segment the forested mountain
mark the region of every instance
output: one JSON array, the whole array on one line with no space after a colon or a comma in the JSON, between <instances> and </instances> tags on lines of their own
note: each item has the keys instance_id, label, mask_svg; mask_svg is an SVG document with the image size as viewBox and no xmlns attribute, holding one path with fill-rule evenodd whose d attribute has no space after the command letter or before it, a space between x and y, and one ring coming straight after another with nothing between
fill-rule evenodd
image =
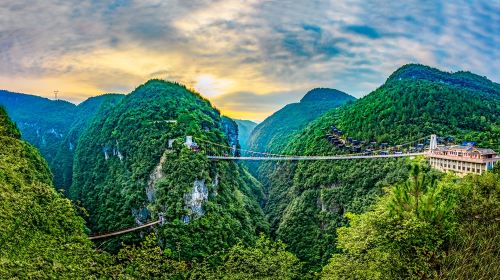
<instances>
[{"instance_id":1,"label":"forested mountain","mask_svg":"<svg viewBox=\"0 0 500 280\"><path fill-rule=\"evenodd\" d=\"M54 183L57 188L63 188L67 193L72 183L74 153L78 145L80 136L90 125L95 118L104 118L110 109L122 99L125 95L115 94L107 94L99 96L92 97L79 104L74 111L74 120L63 141L59 147L52 163L52 170L54 174Z\"/></svg>"},{"instance_id":2,"label":"forested mountain","mask_svg":"<svg viewBox=\"0 0 500 280\"><path fill-rule=\"evenodd\" d=\"M110 106L120 100L123 96L118 94L107 94L90 98L77 106L66 101L58 100L52 100L36 96L5 91L0 91L0 104L6 107L7 111L19 128L22 134L22 138L39 149L44 157L47 161L54 176L54 183L57 188L62 188L67 191L71 184L73 153L81 133L89 124L100 110L102 106Z\"/></svg>"},{"instance_id":3,"label":"forested mountain","mask_svg":"<svg viewBox=\"0 0 500 280\"><path fill-rule=\"evenodd\" d=\"M194 141L204 140L225 145L237 142L237 126L232 120L225 118L204 98L180 85L159 80L151 80L128 95L118 104L109 110L105 118L97 118L81 137L75 153L73 181L70 192L72 198L80 201L89 213L88 225L93 232L105 232L155 220L163 213L165 222L158 232L160 238L165 241L165 247L179 252L183 258L202 257L235 244L240 240L248 244L255 240L260 232L267 232L268 227L258 203L262 196L261 185L243 168L233 162L215 162L208 160L204 154L204 147L200 141L201 152L193 151L184 145L186 135L194 136ZM127 235L123 240L128 240L137 235Z\"/></svg>"},{"instance_id":4,"label":"forested mountain","mask_svg":"<svg viewBox=\"0 0 500 280\"><path fill-rule=\"evenodd\" d=\"M435 133L441 136L451 136L457 141L467 140L476 141L483 147L499 149L500 129L500 104L499 91L492 90L499 87L487 79L468 74L464 78L475 77L474 88L464 85L455 79L464 75L445 73L428 67L416 65L408 65L395 72L383 85L371 93L355 102L326 113L314 121L297 135L284 151L288 154L335 154L349 152L330 144L325 137L333 125L341 129L346 136L363 141L385 142L394 145ZM325 161L275 164L269 167L262 175L270 194L265 209L271 225L272 234L286 243L292 251L312 269L319 269L332 253L337 251L336 242L336 229L347 223L343 216L345 212L361 213L367 210L383 192L383 187L403 181L407 178L409 167L407 160L377 159L373 160ZM453 78L455 83L442 82ZM440 79L435 78L438 72Z\"/></svg>"},{"instance_id":5,"label":"forested mountain","mask_svg":"<svg viewBox=\"0 0 500 280\"><path fill-rule=\"evenodd\" d=\"M68 192L74 204L55 191L47 164L35 148L23 141L19 130L0 107L0 278L211 279L445 279L491 279L500 273L498 253L500 167L480 176L472 175L462 178L432 170L423 159L370 159L342 161L311 161L271 163L260 166L261 183L251 176L245 167L234 161L210 161L205 155L214 145L239 146L239 122L221 115L205 98L181 85L160 80L150 80L127 95L105 95L89 99L78 106L7 93L3 98L22 123L37 123L25 128L35 141L47 140L42 128L67 127L52 161L60 186L71 186ZM267 149L295 155L329 155L353 152L329 143L325 136L334 124L346 136L365 142L387 143L392 146L434 133L459 142L465 140L476 141L481 146L500 150L500 95L498 84L467 72L447 73L423 65L406 65L394 72L382 86L359 100L333 90L317 89L310 92L299 103L290 105L275 114L259 130L256 146L266 142ZM85 233L107 232L155 221L162 217L162 223L154 227L96 243L99 251L93 248ZM40 111L43 106L62 106L69 119L63 122L63 115L46 115ZM14 106L24 98L33 101L35 113ZM185 145L186 136L192 136L196 144ZM317 113L314 108L325 111L314 119L309 116ZM288 126L281 135L275 131ZM85 226L77 211L87 222Z\"/></svg>"},{"instance_id":6,"label":"forested mountain","mask_svg":"<svg viewBox=\"0 0 500 280\"><path fill-rule=\"evenodd\" d=\"M367 211L361 214L346 213L351 225L338 229L337 246L342 250L334 254L322 271L322 279L498 279L500 271L500 259L498 253L500 222L497 218L500 214L500 166L481 175L469 175L460 179L452 175L437 174L416 163L412 168L409 179L387 188L385 194Z\"/></svg>"},{"instance_id":7,"label":"forested mountain","mask_svg":"<svg viewBox=\"0 0 500 280\"><path fill-rule=\"evenodd\" d=\"M95 271L95 259L96 255L84 231L84 221L75 212L70 201L64 198L53 189L51 175L46 162L35 148L24 141L20 140L20 132L7 116L6 111L0 106L0 279L45 279L63 275L68 278L86 278Z\"/></svg>"},{"instance_id":8,"label":"forested mountain","mask_svg":"<svg viewBox=\"0 0 500 280\"><path fill-rule=\"evenodd\" d=\"M179 242L175 243L168 239L159 240L158 235L149 235L139 246L126 245L116 254L109 254L101 250L97 251L87 237L83 219L77 215L72 203L54 190L49 169L45 161L34 147L20 139L20 133L15 124L8 118L5 110L0 106L0 279L7 279L253 279L265 277L269 279L291 279L299 276L301 264L294 255L286 251L283 243L272 241L262 235L258 238L254 237L249 247L241 241L228 249L225 245L218 246L218 250L201 261L197 261L188 254L180 254L189 239L198 239L195 245L197 250L205 250L215 242L228 242L227 238L231 238L231 230L238 221L226 224L229 220L225 218L216 231L211 227L218 224L212 220L204 220L197 231L189 230L193 236L183 236ZM235 214L240 213L240 208L249 197L237 191L238 201L229 201L224 210ZM226 198L231 195L221 193L230 191L227 187L230 182L224 182L222 173L219 186L220 197ZM221 206L214 202L207 202L206 217L219 210L207 209ZM188 162L188 168L194 166L195 162ZM98 247L105 248L106 243L101 243ZM262 215L256 212L251 215ZM176 249L168 249L173 245Z\"/></svg>"},{"instance_id":9,"label":"forested mountain","mask_svg":"<svg viewBox=\"0 0 500 280\"><path fill-rule=\"evenodd\" d=\"M453 73L444 72L431 67L419 64L408 64L395 71L388 79L393 81L406 79L423 80L442 83L449 85L457 86L464 89L470 89L493 94L498 96L500 91L500 84L490 81L485 77L474 74L470 72L460 71Z\"/></svg>"},{"instance_id":10,"label":"forested mountain","mask_svg":"<svg viewBox=\"0 0 500 280\"><path fill-rule=\"evenodd\" d=\"M247 142L250 135L253 130L257 125L258 124L254 122L249 120L242 120L234 119L238 126L238 137L241 148L246 149L248 148Z\"/></svg>"},{"instance_id":11,"label":"forested mountain","mask_svg":"<svg viewBox=\"0 0 500 280\"><path fill-rule=\"evenodd\" d=\"M51 167L54 158L57 152L69 130L75 118L75 111L76 105L66 101L58 100L52 100L36 96L0 90L0 105L4 106L12 120L16 123L22 134L22 138L30 143L39 149Z\"/></svg>"},{"instance_id":12,"label":"forested mountain","mask_svg":"<svg viewBox=\"0 0 500 280\"><path fill-rule=\"evenodd\" d=\"M322 88L317 88L310 91L303 97L299 103L293 103L287 105L266 119L255 127L248 140L248 145L249 149L262 152L266 151L273 152L279 152L293 139L294 135L312 121L330 109L337 107L355 99L355 98L343 92L334 89Z\"/></svg>"},{"instance_id":13,"label":"forested mountain","mask_svg":"<svg viewBox=\"0 0 500 280\"><path fill-rule=\"evenodd\" d=\"M338 112L333 112L323 118L324 121L329 120L355 139L394 143L394 140L411 140L434 133L440 136L454 136L457 141L470 140L478 142L479 146L485 146L500 150L500 86L483 77L464 72L450 73L443 72L426 66L410 64L402 67L389 77L384 85L352 105L344 107ZM324 127L330 125L325 123Z\"/></svg>"}]
</instances>

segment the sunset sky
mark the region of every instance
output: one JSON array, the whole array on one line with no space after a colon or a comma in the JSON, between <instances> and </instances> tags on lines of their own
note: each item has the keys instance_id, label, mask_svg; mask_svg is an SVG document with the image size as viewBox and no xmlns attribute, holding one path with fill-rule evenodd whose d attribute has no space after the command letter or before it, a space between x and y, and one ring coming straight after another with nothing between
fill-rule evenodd
<instances>
[{"instance_id":1,"label":"sunset sky","mask_svg":"<svg viewBox=\"0 0 500 280\"><path fill-rule=\"evenodd\" d=\"M232 117L259 121L287 103L296 102L310 89L316 87L329 87L339 89L357 97L365 95L383 83L390 73L402 65L411 62L422 63L448 71L467 70L486 76L496 82L500 81L500 1L322 1L244 1L240 0L210 1L165 0L73 1L0 0L0 89L52 97L54 90L59 90L61 98L77 103L89 97L109 92L127 93L152 77L181 82L195 89L208 98L224 113Z\"/></svg>"}]
</instances>

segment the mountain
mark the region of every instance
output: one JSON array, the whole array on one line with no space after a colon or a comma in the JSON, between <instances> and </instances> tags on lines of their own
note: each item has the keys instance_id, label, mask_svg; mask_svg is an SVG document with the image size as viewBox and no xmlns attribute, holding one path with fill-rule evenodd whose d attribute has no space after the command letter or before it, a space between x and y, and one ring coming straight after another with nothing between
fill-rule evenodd
<instances>
[{"instance_id":1,"label":"mountain","mask_svg":"<svg viewBox=\"0 0 500 280\"><path fill-rule=\"evenodd\" d=\"M249 120L241 120L235 119L234 121L237 123L238 127L238 134L239 138L238 138L240 145L242 149L246 149L248 148L247 143L249 137L254 128L258 125L254 122Z\"/></svg>"},{"instance_id":2,"label":"mountain","mask_svg":"<svg viewBox=\"0 0 500 280\"><path fill-rule=\"evenodd\" d=\"M355 102L328 112L315 120L296 135L284 150L286 154L306 155L330 155L350 152L330 144L325 137L333 125L343 131L344 135L362 141L386 142L393 146L435 133L440 136L448 136L458 142L465 140L477 141L480 146L500 150L500 102L498 84L472 74L456 73L446 73L426 66L416 65L407 65L398 70L379 88ZM373 159L371 160L321 161L277 164L267 171L265 181L269 190L265 211L270 222L272 235L284 241L290 250L306 263L307 268L317 270L333 252L337 252L336 243L337 228L348 224L343 216L346 212L363 213L383 194L383 187L404 181L408 176L410 160L396 159Z\"/></svg>"},{"instance_id":3,"label":"mountain","mask_svg":"<svg viewBox=\"0 0 500 280\"><path fill-rule=\"evenodd\" d=\"M500 85L480 76L465 72L447 73L422 65L411 64L402 67L389 77L384 85L356 103L341 109L336 118L332 113L324 119L333 119L329 123L334 123L349 135L357 139L370 140L392 143L396 140L411 140L434 133L440 136L454 136L458 142L468 140L478 142L478 145L500 150Z\"/></svg>"},{"instance_id":4,"label":"mountain","mask_svg":"<svg viewBox=\"0 0 500 280\"><path fill-rule=\"evenodd\" d=\"M0 91L0 105L4 105L9 114L19 127L23 139L27 141L39 149L44 157L47 161L54 177L54 183L57 188L68 190L71 184L72 170L73 152L77 144L79 135L93 119L98 112L100 112L101 106L110 106L120 100L124 96L117 94L107 94L100 96L90 98L77 106L66 101L58 100L50 100L46 98L30 95L5 91Z\"/></svg>"},{"instance_id":5,"label":"mountain","mask_svg":"<svg viewBox=\"0 0 500 280\"><path fill-rule=\"evenodd\" d=\"M30 95L0 90L0 105L4 106L10 116L20 129L23 139L27 141L38 148L51 167L54 158L65 137L67 134L72 123L75 119L75 111L76 105L66 101L58 100L50 100L46 98Z\"/></svg>"},{"instance_id":6,"label":"mountain","mask_svg":"<svg viewBox=\"0 0 500 280\"><path fill-rule=\"evenodd\" d=\"M310 91L303 97L299 103L293 103L287 105L273 114L255 127L248 140L248 146L250 150L265 152L279 152L286 146L293 137L293 135L305 127L308 123L329 110L344 104L350 101L354 101L355 98L345 93L334 89L321 88L317 88Z\"/></svg>"},{"instance_id":7,"label":"mountain","mask_svg":"<svg viewBox=\"0 0 500 280\"><path fill-rule=\"evenodd\" d=\"M103 118L112 107L121 101L124 95L118 94L105 94L100 96L92 97L79 104L74 111L74 120L70 127L57 151L52 164L52 170L54 174L54 183L57 188L61 188L68 192L72 183L74 151L75 151L78 145L80 136L91 124L95 118Z\"/></svg>"},{"instance_id":8,"label":"mountain","mask_svg":"<svg viewBox=\"0 0 500 280\"><path fill-rule=\"evenodd\" d=\"M51 179L51 175L46 162L34 147L20 139L20 133L3 108L0 107L0 245L0 278L4 279L55 278L88 278L94 269L96 260L93 248L85 233L84 222L76 213L70 201L64 198L54 190Z\"/></svg>"},{"instance_id":9,"label":"mountain","mask_svg":"<svg viewBox=\"0 0 500 280\"><path fill-rule=\"evenodd\" d=\"M402 80L404 79L423 80L442 83L452 86L456 86L464 89L468 89L493 94L498 96L500 89L500 85L489 80L485 77L474 74L470 72L460 71L453 73L444 72L431 67L419 64L408 64L395 71L389 78L390 81Z\"/></svg>"},{"instance_id":10,"label":"mountain","mask_svg":"<svg viewBox=\"0 0 500 280\"><path fill-rule=\"evenodd\" d=\"M204 145L205 141L227 146L237 144L237 125L231 119L224 117L205 99L181 85L158 80L151 80L137 88L109 110L105 117L96 119L81 136L75 152L73 180L69 195L89 211L88 225L94 233L116 230L156 220L163 215L164 222L157 233L161 240L165 240L164 247L178 253L184 258L203 257L241 241L248 243L255 241L259 232L268 232L268 227L259 204L263 197L261 185L242 167L233 162L211 161L204 155L208 146ZM138 234L128 234L110 242L108 248L124 240L130 241L138 239ZM185 146L186 136L193 136L193 141L198 143L198 149Z\"/></svg>"}]
</instances>

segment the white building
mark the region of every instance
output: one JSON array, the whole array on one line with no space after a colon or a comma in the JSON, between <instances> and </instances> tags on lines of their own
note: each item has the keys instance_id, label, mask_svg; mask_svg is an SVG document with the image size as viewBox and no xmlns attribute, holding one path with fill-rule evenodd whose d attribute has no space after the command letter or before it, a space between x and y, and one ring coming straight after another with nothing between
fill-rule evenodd
<instances>
[{"instance_id":1,"label":"white building","mask_svg":"<svg viewBox=\"0 0 500 280\"><path fill-rule=\"evenodd\" d=\"M464 175L470 173L480 174L486 171L491 170L496 162L500 161L500 158L494 150L477 148L470 145L466 146L458 145L457 146L443 147L434 147L425 155L429 158L430 164L433 168L446 172L447 171L452 171Z\"/></svg>"}]
</instances>

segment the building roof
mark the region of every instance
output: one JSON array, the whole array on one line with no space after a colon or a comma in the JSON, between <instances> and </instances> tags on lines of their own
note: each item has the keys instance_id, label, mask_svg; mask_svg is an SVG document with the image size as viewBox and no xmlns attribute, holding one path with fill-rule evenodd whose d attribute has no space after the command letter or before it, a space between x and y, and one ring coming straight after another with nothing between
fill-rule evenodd
<instances>
[{"instance_id":1,"label":"building roof","mask_svg":"<svg viewBox=\"0 0 500 280\"><path fill-rule=\"evenodd\" d=\"M466 146L462 145L457 145L453 146L438 146L437 149L439 151L453 151L472 152L477 152L482 155L488 155L493 154L493 155L497 154L494 150L490 149L481 148L477 148L473 146L469 145Z\"/></svg>"}]
</instances>

